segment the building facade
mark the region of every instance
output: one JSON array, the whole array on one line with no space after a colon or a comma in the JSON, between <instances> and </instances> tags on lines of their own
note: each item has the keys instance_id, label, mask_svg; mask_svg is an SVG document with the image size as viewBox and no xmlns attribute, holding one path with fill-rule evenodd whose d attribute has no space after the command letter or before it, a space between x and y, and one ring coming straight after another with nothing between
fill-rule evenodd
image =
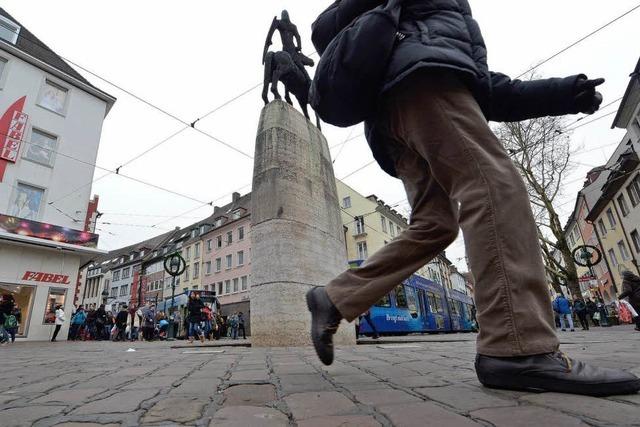
<instances>
[{"instance_id":1,"label":"building facade","mask_svg":"<svg viewBox=\"0 0 640 427\"><path fill-rule=\"evenodd\" d=\"M18 306L21 311L22 320L17 339L36 340L50 340L54 327L56 305L63 306L69 320L72 311L79 272L88 261L105 253L96 249L98 236L92 233L91 222L87 220L88 212L97 207L97 203L90 203L90 186L78 187L78 183L89 183L93 180L95 163L104 120L116 99L92 85L6 11L0 7L0 297ZM58 337L64 340L69 323L68 319Z\"/></svg>"}]
</instances>

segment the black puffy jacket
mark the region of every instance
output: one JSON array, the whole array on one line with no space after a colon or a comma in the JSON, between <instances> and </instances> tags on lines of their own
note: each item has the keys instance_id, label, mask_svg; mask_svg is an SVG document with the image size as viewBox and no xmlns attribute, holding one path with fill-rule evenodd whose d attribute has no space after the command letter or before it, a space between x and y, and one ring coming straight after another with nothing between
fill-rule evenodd
<instances>
[{"instance_id":1,"label":"black puffy jacket","mask_svg":"<svg viewBox=\"0 0 640 427\"><path fill-rule=\"evenodd\" d=\"M575 82L582 75L529 81L512 80L506 75L489 71L487 63L487 51L479 26L473 18L468 0L404 0L400 26L400 32L406 36L396 47L388 66L386 80L382 89L383 94L416 70L427 68L449 69L459 73L470 83L475 97L488 120L499 121L518 121L542 116L578 113L578 108L573 101ZM358 16L384 3L384 0L337 0L320 15L313 25L312 40L318 52L322 53L334 37ZM367 138L376 158L384 170L395 176L395 170L375 141L373 123L366 122Z\"/></svg>"}]
</instances>

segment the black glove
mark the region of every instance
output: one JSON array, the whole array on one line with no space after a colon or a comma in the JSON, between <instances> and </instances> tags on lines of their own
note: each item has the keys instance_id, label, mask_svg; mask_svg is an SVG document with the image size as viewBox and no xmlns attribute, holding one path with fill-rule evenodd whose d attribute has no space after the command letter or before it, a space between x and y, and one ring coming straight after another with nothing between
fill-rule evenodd
<instances>
[{"instance_id":1,"label":"black glove","mask_svg":"<svg viewBox=\"0 0 640 427\"><path fill-rule=\"evenodd\" d=\"M598 110L603 100L602 94L596 91L596 87L604 83L606 79L602 78L591 80L589 80L586 76L577 79L574 89L574 101L579 112L586 114L593 114Z\"/></svg>"}]
</instances>

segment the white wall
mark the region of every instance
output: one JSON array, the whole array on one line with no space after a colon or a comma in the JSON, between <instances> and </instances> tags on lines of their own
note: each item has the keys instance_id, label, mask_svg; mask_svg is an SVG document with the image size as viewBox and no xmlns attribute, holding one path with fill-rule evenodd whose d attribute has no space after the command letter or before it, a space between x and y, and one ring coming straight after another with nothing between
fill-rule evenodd
<instances>
[{"instance_id":1,"label":"white wall","mask_svg":"<svg viewBox=\"0 0 640 427\"><path fill-rule=\"evenodd\" d=\"M23 110L29 117L26 133L22 139L31 142L33 126L59 138L56 150L90 164L95 163L104 118L107 106L105 102L48 74L42 70L0 49L0 56L9 60L0 79L0 114L4 113L8 107L21 97L26 96L26 102ZM36 220L74 229L82 229L92 186L87 185L73 195L55 203L56 207L69 215L78 219L78 224L48 204L65 196L77 188L92 181L94 174L94 167L60 155L54 155L53 168L41 165L24 159L23 155L29 144L23 142L17 164L9 163L3 180L0 184L0 213L10 214L10 205L13 201L15 186L19 182L46 189ZM45 77L69 89L64 116L57 114L37 105Z\"/></svg>"}]
</instances>

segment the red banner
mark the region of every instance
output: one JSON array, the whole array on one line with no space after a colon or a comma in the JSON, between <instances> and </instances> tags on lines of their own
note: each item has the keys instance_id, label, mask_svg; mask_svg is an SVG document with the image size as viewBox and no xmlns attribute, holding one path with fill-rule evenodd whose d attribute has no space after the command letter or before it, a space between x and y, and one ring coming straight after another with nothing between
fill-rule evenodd
<instances>
[{"instance_id":1,"label":"red banner","mask_svg":"<svg viewBox=\"0 0 640 427\"><path fill-rule=\"evenodd\" d=\"M19 99L10 106L0 119L0 182L2 182L8 162L16 162L18 157L21 143L25 133L28 116L22 112L26 100L26 96Z\"/></svg>"}]
</instances>

